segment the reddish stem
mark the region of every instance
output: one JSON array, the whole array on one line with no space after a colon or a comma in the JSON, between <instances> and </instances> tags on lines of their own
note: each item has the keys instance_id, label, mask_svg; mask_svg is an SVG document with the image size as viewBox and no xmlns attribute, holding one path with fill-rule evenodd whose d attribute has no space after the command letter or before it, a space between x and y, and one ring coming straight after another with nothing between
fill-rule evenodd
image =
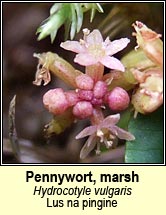
<instances>
[{"instance_id":1,"label":"reddish stem","mask_svg":"<svg viewBox=\"0 0 166 215\"><path fill-rule=\"evenodd\" d=\"M104 116L102 111L101 108L94 108L93 111L93 113L90 119L91 120L91 124L93 125L97 125L101 123L104 119Z\"/></svg>"},{"instance_id":2,"label":"reddish stem","mask_svg":"<svg viewBox=\"0 0 166 215\"><path fill-rule=\"evenodd\" d=\"M89 76L95 81L93 82L96 82L100 80L102 80L102 79L104 72L104 66L100 63L96 63L98 64L91 65L86 67L85 73Z\"/></svg>"}]
</instances>

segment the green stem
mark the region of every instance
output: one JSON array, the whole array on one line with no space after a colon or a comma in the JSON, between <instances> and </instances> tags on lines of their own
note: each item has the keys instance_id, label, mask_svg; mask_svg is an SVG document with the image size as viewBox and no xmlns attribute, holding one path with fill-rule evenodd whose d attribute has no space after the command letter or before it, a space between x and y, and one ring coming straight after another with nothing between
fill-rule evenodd
<instances>
[{"instance_id":1,"label":"green stem","mask_svg":"<svg viewBox=\"0 0 166 215\"><path fill-rule=\"evenodd\" d=\"M77 88L77 86L75 80L76 77L82 74L83 73L79 71L74 68L73 66L63 59L56 54L51 52L46 52L48 53L37 54L33 55L38 58L39 58L39 64L41 64L46 70L50 70L54 75L58 77L62 80L67 84L73 87L73 88Z\"/></svg>"}]
</instances>

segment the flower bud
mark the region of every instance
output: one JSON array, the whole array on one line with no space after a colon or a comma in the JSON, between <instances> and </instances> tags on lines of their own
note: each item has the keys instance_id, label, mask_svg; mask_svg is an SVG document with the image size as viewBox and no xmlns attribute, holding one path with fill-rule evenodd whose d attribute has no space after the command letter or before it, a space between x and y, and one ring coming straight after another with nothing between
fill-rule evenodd
<instances>
[{"instance_id":1,"label":"flower bud","mask_svg":"<svg viewBox=\"0 0 166 215\"><path fill-rule=\"evenodd\" d=\"M99 99L103 97L107 91L107 84L105 82L101 81L97 81L95 85L93 90L94 94L94 97Z\"/></svg>"},{"instance_id":2,"label":"flower bud","mask_svg":"<svg viewBox=\"0 0 166 215\"><path fill-rule=\"evenodd\" d=\"M58 88L50 90L44 94L43 99L44 106L52 113L55 114L62 114L69 106L69 104L63 91L61 88Z\"/></svg>"},{"instance_id":3,"label":"flower bud","mask_svg":"<svg viewBox=\"0 0 166 215\"><path fill-rule=\"evenodd\" d=\"M74 90L69 90L71 91L65 92L65 94L66 98L69 104L69 106L74 106L79 100L79 98L77 94Z\"/></svg>"},{"instance_id":4,"label":"flower bud","mask_svg":"<svg viewBox=\"0 0 166 215\"><path fill-rule=\"evenodd\" d=\"M103 105L103 99L100 98L98 99L94 97L91 101L91 103L95 106L99 106Z\"/></svg>"},{"instance_id":5,"label":"flower bud","mask_svg":"<svg viewBox=\"0 0 166 215\"><path fill-rule=\"evenodd\" d=\"M73 112L74 116L75 116L80 119L84 119L92 115L93 111L93 108L91 103L86 101L81 101L77 103L73 108Z\"/></svg>"},{"instance_id":6,"label":"flower bud","mask_svg":"<svg viewBox=\"0 0 166 215\"><path fill-rule=\"evenodd\" d=\"M116 87L109 93L108 97L108 101L107 101L109 106L111 110L116 111L121 111L127 108L129 104L130 101L128 93L122 88L118 87Z\"/></svg>"},{"instance_id":7,"label":"flower bud","mask_svg":"<svg viewBox=\"0 0 166 215\"><path fill-rule=\"evenodd\" d=\"M83 74L76 77L76 82L77 86L79 89L88 90L92 90L94 85L94 83L93 79L89 76L85 74Z\"/></svg>"},{"instance_id":8,"label":"flower bud","mask_svg":"<svg viewBox=\"0 0 166 215\"><path fill-rule=\"evenodd\" d=\"M93 97L93 92L90 90L78 90L78 97L82 100L91 101Z\"/></svg>"}]
</instances>

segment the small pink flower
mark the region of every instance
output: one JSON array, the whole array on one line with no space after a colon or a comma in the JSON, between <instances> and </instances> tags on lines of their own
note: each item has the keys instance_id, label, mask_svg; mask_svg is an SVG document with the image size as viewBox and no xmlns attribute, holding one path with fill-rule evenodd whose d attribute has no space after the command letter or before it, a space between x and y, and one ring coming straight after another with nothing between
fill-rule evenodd
<instances>
[{"instance_id":1,"label":"small pink flower","mask_svg":"<svg viewBox=\"0 0 166 215\"><path fill-rule=\"evenodd\" d=\"M72 52L78 53L73 61L81 65L85 66L89 66L95 64L100 63L109 68L119 70L124 72L125 69L122 63L117 59L111 56L113 55L120 51L124 49L130 41L128 38L122 38L117 40L111 41L110 42L108 36L104 42L101 34L100 31L96 29L94 30L90 33L88 29L83 29L84 35L84 39L79 42L75 41L68 41L61 43L61 47L67 50L74 51Z\"/></svg>"},{"instance_id":2,"label":"small pink flower","mask_svg":"<svg viewBox=\"0 0 166 215\"><path fill-rule=\"evenodd\" d=\"M113 143L118 139L116 138L123 139L131 141L129 140L135 140L135 137L130 133L122 129L117 126L116 125L120 118L120 114L114 114L116 115L111 115L105 118L102 122L97 125L95 125L87 127L80 132L76 137L76 139L79 139L84 137L89 136L89 137L85 144L81 150L80 154L80 158L83 159L94 149L96 144L97 144L97 149L96 153L99 154L100 152L100 143L104 143L108 149L109 148L112 147Z\"/></svg>"}]
</instances>

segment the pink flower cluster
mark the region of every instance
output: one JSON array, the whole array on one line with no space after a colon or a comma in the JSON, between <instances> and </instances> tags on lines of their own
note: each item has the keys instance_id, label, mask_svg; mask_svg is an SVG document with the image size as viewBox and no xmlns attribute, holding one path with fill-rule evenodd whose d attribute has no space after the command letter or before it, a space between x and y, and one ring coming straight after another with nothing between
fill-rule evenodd
<instances>
[{"instance_id":1,"label":"pink flower cluster","mask_svg":"<svg viewBox=\"0 0 166 215\"><path fill-rule=\"evenodd\" d=\"M100 80L95 83L93 79L89 76L87 74L83 74L78 76L77 76L75 80L78 88L76 90L72 90L65 92L60 88L53 89L48 91L43 97L43 102L46 108L51 112L56 115L57 114L61 114L70 107L73 107L73 114L76 118L80 119L84 119L89 117L91 116L93 112L93 108L95 108L98 106L102 107L107 103L110 108L110 109L116 112L119 111L123 110L127 108L129 104L129 97L126 91L123 89L119 87L114 88L112 91L108 91L107 86L107 85L104 81Z\"/></svg>"},{"instance_id":2,"label":"pink flower cluster","mask_svg":"<svg viewBox=\"0 0 166 215\"><path fill-rule=\"evenodd\" d=\"M135 139L133 135L117 126L116 125L120 118L119 112L127 108L130 102L129 94L122 88L118 86L111 90L109 88L111 80L104 81L104 66L108 68L124 72L125 68L120 61L112 56L126 47L130 40L126 38L119 39L111 42L108 38L104 41L100 32L96 29L91 32L87 29L83 30L84 35L83 40L78 41L67 41L60 44L63 48L77 53L73 61L79 64L85 66L85 73L81 73L70 76L70 72L66 77L66 72L62 72L63 79L68 81L74 83L72 86L76 88L75 90L70 90L66 92L60 88L52 89L45 93L43 97L43 103L48 110L55 115L59 115L62 114L70 108L75 119L83 119L90 118L91 125L81 131L75 138L78 139L88 136L89 137L82 149L80 154L80 158L84 158L97 146L96 154L100 154L100 145L104 144L106 148L110 148L116 143L118 139L133 140ZM118 114L110 115L104 118L103 110L107 105L112 111Z\"/></svg>"}]
</instances>

